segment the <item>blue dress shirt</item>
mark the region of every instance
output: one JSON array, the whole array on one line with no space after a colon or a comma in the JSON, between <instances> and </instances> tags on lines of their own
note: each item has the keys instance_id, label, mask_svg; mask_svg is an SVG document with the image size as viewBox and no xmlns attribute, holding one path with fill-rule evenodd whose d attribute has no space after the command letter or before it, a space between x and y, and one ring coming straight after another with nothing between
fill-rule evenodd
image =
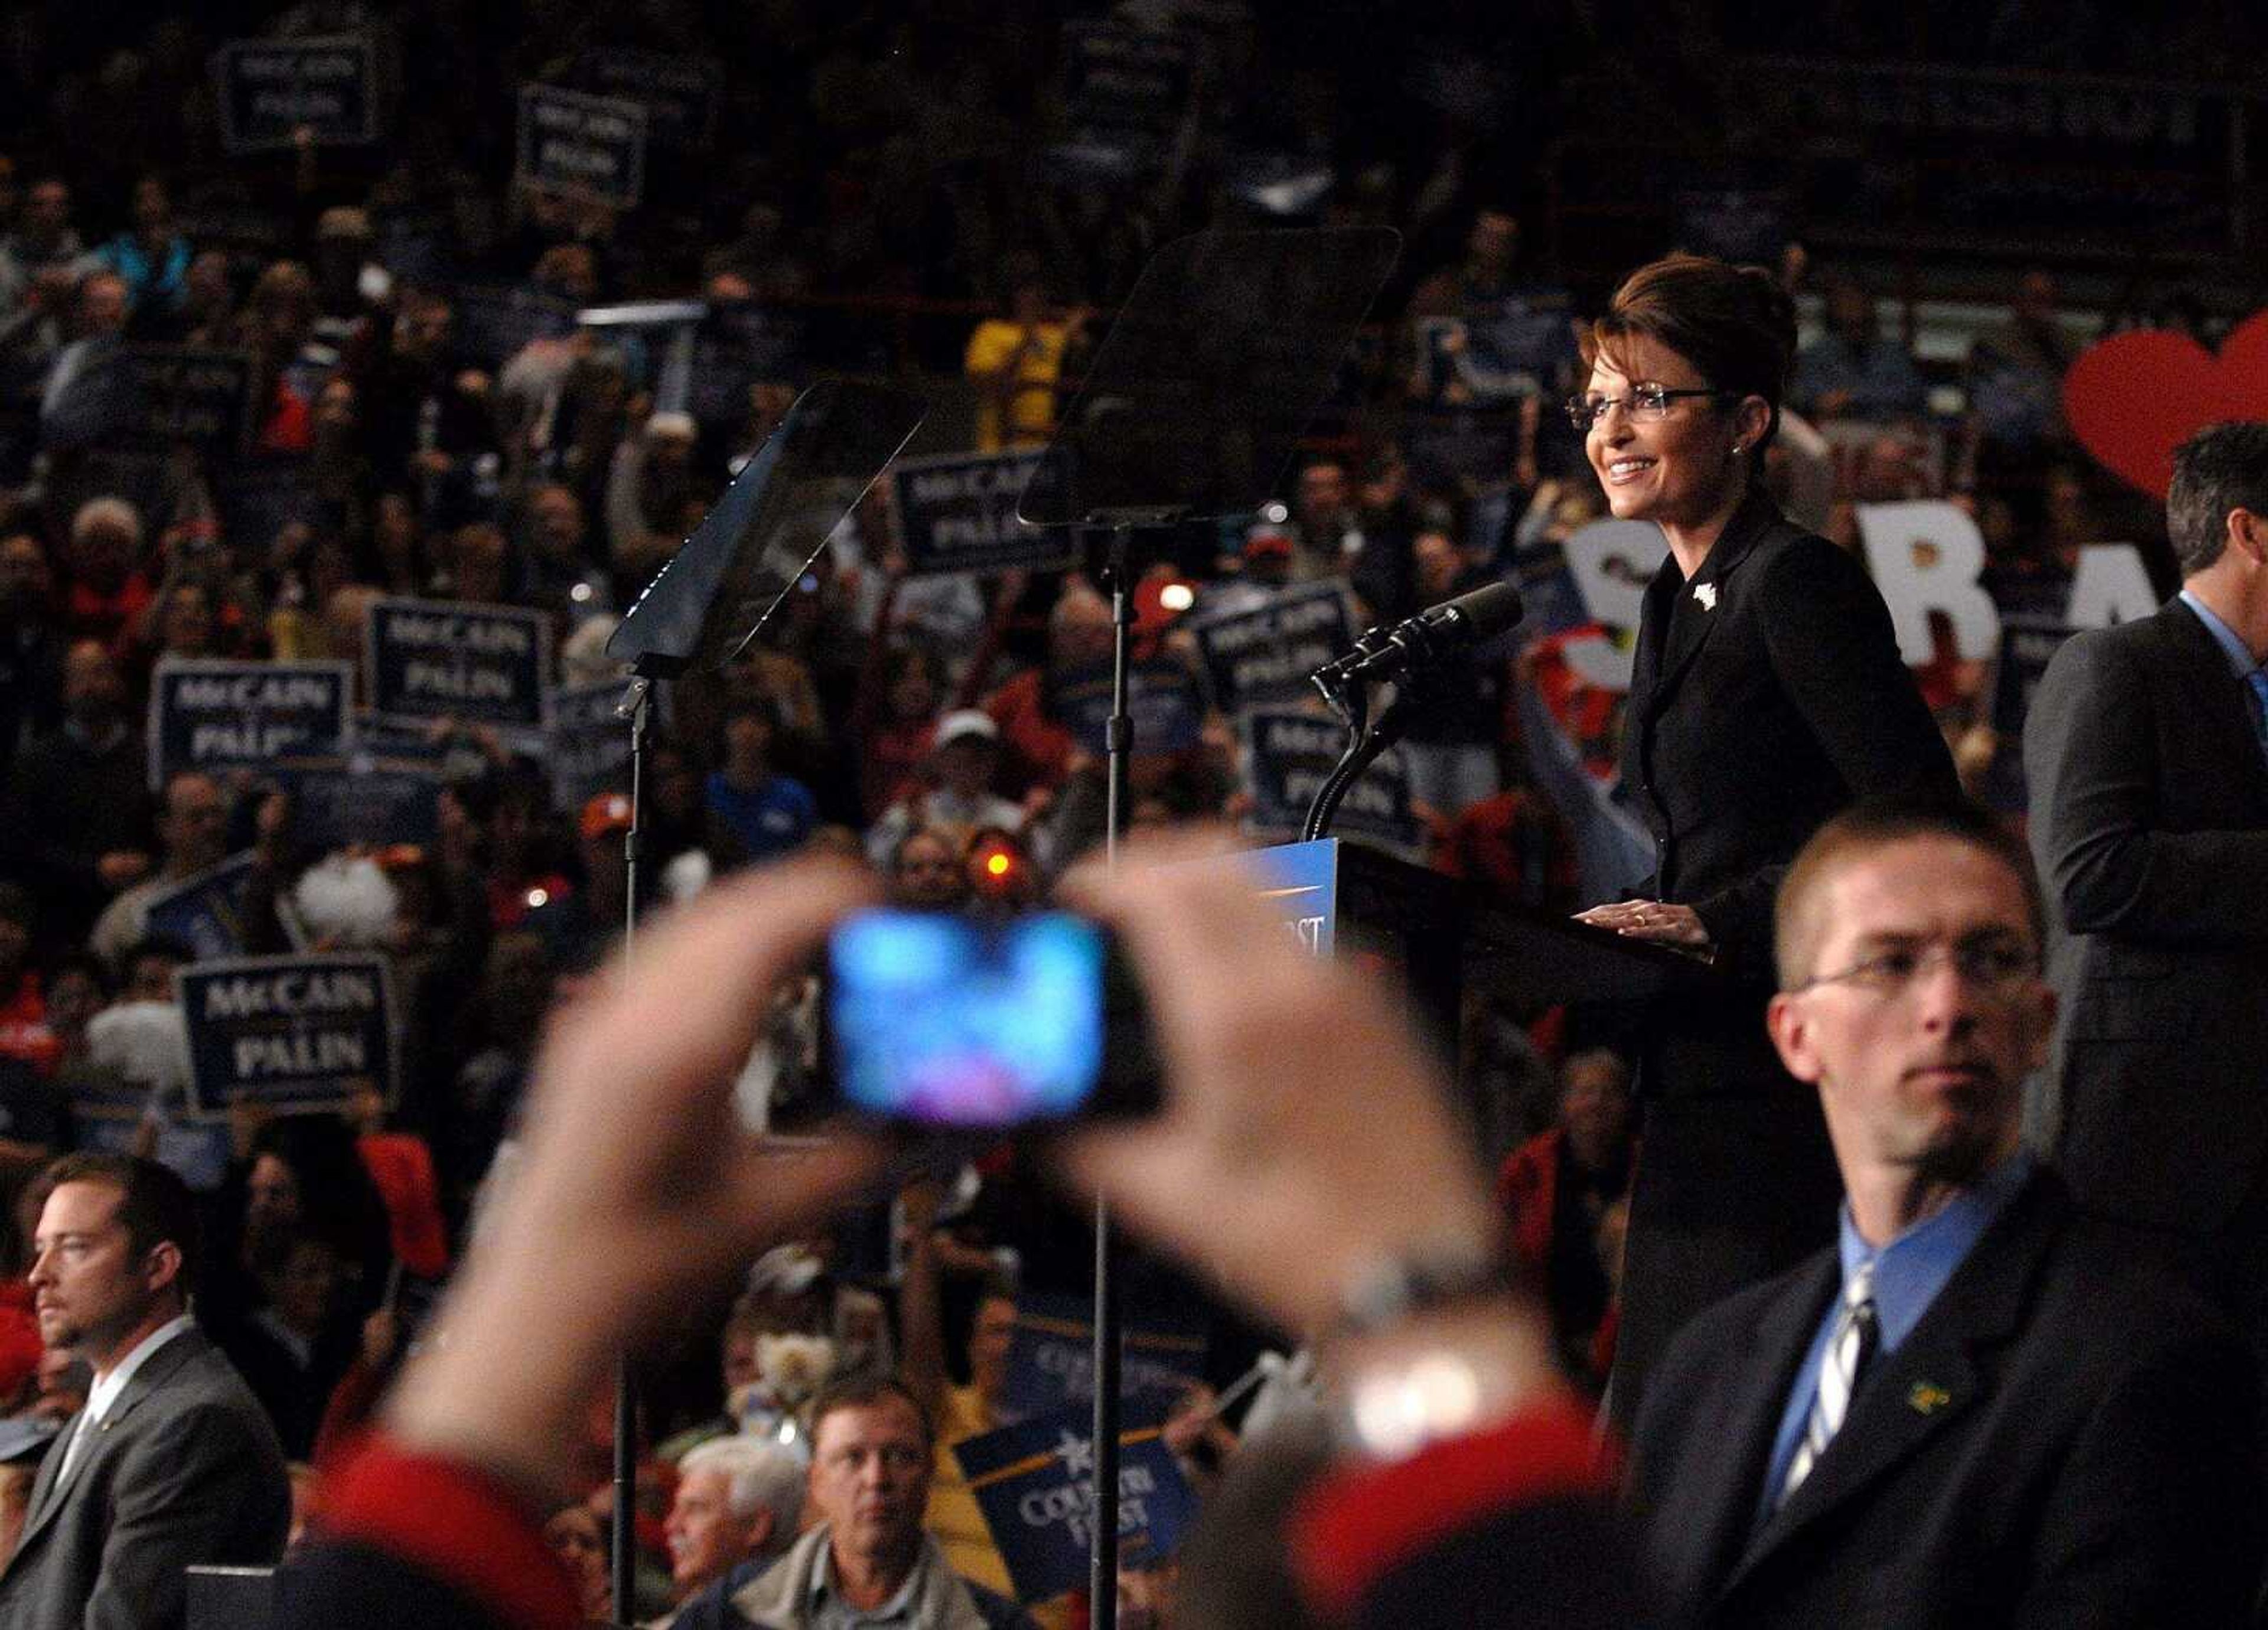
<instances>
[{"instance_id":1,"label":"blue dress shirt","mask_svg":"<svg viewBox=\"0 0 2268 1630\"><path fill-rule=\"evenodd\" d=\"M1874 1264L1874 1294L1878 1317L1878 1342L1872 1363L1877 1368L1912 1331L1950 1278L2034 1169L2031 1155L2021 1151L1932 1216L1907 1229L1877 1252L1858 1234L1846 1201L1840 1213L1838 1247L1844 1284L1872 1257ZM1755 1520L1760 1528L1779 1504L1779 1493L1810 1414L1820 1370L1841 1298L1829 1301L1784 1408Z\"/></svg>"}]
</instances>

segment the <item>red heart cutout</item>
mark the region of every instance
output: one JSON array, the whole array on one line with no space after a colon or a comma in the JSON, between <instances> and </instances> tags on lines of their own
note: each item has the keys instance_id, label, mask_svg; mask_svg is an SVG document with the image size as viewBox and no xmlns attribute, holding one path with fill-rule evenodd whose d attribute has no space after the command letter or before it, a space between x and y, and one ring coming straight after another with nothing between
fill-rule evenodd
<instances>
[{"instance_id":1,"label":"red heart cutout","mask_svg":"<svg viewBox=\"0 0 2268 1630\"><path fill-rule=\"evenodd\" d=\"M2067 371L2062 390L2066 419L2073 434L2101 465L2155 498L2163 500L2170 481L2174 450L2191 435L2209 424L2229 420L2268 420L2268 310L2250 316L2228 334L2217 357L2188 336L2169 332L2137 330L2110 336L2086 350Z\"/></svg>"}]
</instances>

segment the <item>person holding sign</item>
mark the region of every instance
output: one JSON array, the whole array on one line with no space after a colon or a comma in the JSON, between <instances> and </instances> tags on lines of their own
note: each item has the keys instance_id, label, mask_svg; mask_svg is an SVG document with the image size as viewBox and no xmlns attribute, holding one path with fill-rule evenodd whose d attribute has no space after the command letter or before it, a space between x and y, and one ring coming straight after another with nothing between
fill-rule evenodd
<instances>
[{"instance_id":1,"label":"person holding sign","mask_svg":"<svg viewBox=\"0 0 2268 1630\"><path fill-rule=\"evenodd\" d=\"M1612 1405L1618 1420L1632 1418L1646 1369L1686 1317L1732 1291L1786 1267L1831 1237L1837 1179L1819 1110L1787 1076L1766 1045L1760 1015L1771 990L1771 904L1776 884L1810 833L1844 806L1871 793L1957 791L1949 754L1899 655L1888 609L1858 562L1786 520L1763 486L1794 344L1793 306L1765 270L1681 254L1634 271L1584 339L1590 381L1568 407L1615 518L1658 524L1668 551L1645 594L1622 749L1621 778L1653 840L1655 869L1630 899L1592 908L1580 920L1712 961L1727 977L1719 990L1658 1009L1640 1058L1644 1149L1635 1175Z\"/></svg>"}]
</instances>

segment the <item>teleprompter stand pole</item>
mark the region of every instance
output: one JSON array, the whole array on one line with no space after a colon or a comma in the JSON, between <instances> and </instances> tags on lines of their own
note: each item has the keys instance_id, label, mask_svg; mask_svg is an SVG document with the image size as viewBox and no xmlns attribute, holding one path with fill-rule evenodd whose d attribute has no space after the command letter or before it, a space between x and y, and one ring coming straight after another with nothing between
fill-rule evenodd
<instances>
[{"instance_id":1,"label":"teleprompter stand pole","mask_svg":"<svg viewBox=\"0 0 2268 1630\"><path fill-rule=\"evenodd\" d=\"M632 1623L635 1566L636 1448L637 1438L637 1382L628 1350L617 1355L611 1482L613 1501L610 1552L612 1612L616 1624ZM652 704L652 682L643 675L632 678L616 712L629 732L630 777L630 823L624 842L625 893L622 957L626 967L633 959L638 907L638 871L642 837L644 756Z\"/></svg>"},{"instance_id":2,"label":"teleprompter stand pole","mask_svg":"<svg viewBox=\"0 0 2268 1630\"><path fill-rule=\"evenodd\" d=\"M1116 1630L1120 1452L1121 1323L1108 1203L1098 1194L1094 1214L1094 1289L1093 1323L1094 1390L1092 1424L1095 1500L1090 1552L1090 1624L1094 1630ZM1129 562L1132 524L1123 520L1111 527L1106 575L1111 598L1114 648L1111 706L1106 725L1106 871L1116 872L1125 823L1133 727L1130 704L1132 603Z\"/></svg>"}]
</instances>

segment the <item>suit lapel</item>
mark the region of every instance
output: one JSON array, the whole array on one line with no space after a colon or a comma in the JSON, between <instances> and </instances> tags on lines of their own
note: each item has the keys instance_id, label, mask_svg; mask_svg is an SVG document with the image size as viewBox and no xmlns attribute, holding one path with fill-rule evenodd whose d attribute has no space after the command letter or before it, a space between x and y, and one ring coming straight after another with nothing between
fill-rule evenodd
<instances>
[{"instance_id":1,"label":"suit lapel","mask_svg":"<svg viewBox=\"0 0 2268 1630\"><path fill-rule=\"evenodd\" d=\"M2268 755L2264 756L2241 688L2243 682L2233 674L2228 654L2190 605L2175 597L2157 615L2175 659L2183 665L2181 688L2225 741L2214 756L2230 766L2233 777L2250 789L2253 803L2268 809Z\"/></svg>"},{"instance_id":2,"label":"suit lapel","mask_svg":"<svg viewBox=\"0 0 2268 1630\"><path fill-rule=\"evenodd\" d=\"M1918 1449L1958 1422L1984 1397L1995 1379L1987 1354L2019 1331L2027 1315L2036 1270L2065 1208L2051 1180L2036 1175L1984 1235L1899 1349L1865 1378L1841 1429L1803 1484L1765 1523L1727 1583L1728 1591L1788 1542L1824 1516L1867 1493Z\"/></svg>"},{"instance_id":3,"label":"suit lapel","mask_svg":"<svg viewBox=\"0 0 2268 1630\"><path fill-rule=\"evenodd\" d=\"M1735 1365L1738 1384L1708 1428L1711 1441L1733 1451L1708 1456L1702 1467L1681 1467L1688 1475L1705 1469L1706 1482L1697 1480L1690 1509L1693 1517L1692 1544L1702 1562L1701 1578L1723 1578L1742 1555L1754 1525L1759 1495L1789 1391L1841 1274L1834 1252L1822 1252L1766 1310L1754 1330L1748 1350L1772 1361Z\"/></svg>"},{"instance_id":4,"label":"suit lapel","mask_svg":"<svg viewBox=\"0 0 2268 1630\"><path fill-rule=\"evenodd\" d=\"M1647 612L1660 618L1664 632L1659 673L1646 695L1648 718L1660 711L1724 615L1719 609L1722 583L1780 517L1762 492L1752 492L1736 511L1698 570L1690 580L1683 579L1673 556L1668 558L1648 590ZM1694 608L1685 611L1683 602L1690 597Z\"/></svg>"},{"instance_id":5,"label":"suit lapel","mask_svg":"<svg viewBox=\"0 0 2268 1630\"><path fill-rule=\"evenodd\" d=\"M15 1554L22 1555L67 1504L72 1487L86 1476L90 1466L104 1449L107 1437L117 1428L137 1405L204 1346L204 1337L194 1327L172 1339L141 1365L87 1441L77 1447L68 1481L57 1487L63 1457L70 1453L73 1435L80 1429L85 1412L73 1417L69 1429L48 1451L35 1479L26 1523Z\"/></svg>"}]
</instances>

